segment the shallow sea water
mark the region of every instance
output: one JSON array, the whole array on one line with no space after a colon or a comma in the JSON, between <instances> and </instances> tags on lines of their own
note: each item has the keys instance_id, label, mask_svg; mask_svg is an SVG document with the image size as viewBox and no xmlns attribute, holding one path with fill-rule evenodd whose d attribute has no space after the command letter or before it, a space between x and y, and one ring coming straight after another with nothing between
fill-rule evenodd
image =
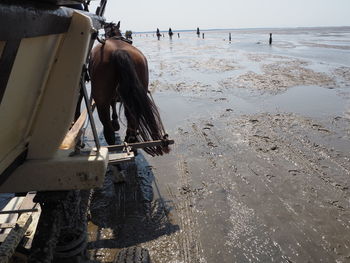
<instances>
[{"instance_id":1,"label":"shallow sea water","mask_svg":"<svg viewBox=\"0 0 350 263\"><path fill-rule=\"evenodd\" d=\"M348 262L348 242L343 240L347 225L339 231L338 221L331 214L348 221L346 196L347 186L339 192L335 187L343 184L335 181L346 180L348 171L348 158L350 107L350 28L325 28L321 29L259 30L232 30L232 42L228 41L228 31L205 31L205 39L197 38L194 32L180 33L180 38L175 34L172 41L167 36L158 41L150 34L135 35L133 44L142 50L149 61L151 90L161 113L167 130L176 143L173 152L168 156L147 159L153 167L163 195L174 203L180 229L172 243L172 235L154 242L159 245L170 244L161 250L149 243L145 244L157 262L322 262ZM172 257L158 257L158 252L174 248L185 256L177 261ZM336 203L345 201L342 210L336 211L326 205L329 199ZM273 32L273 45L268 45L268 32ZM344 251L334 252L336 246Z\"/></svg>"},{"instance_id":2,"label":"shallow sea water","mask_svg":"<svg viewBox=\"0 0 350 263\"><path fill-rule=\"evenodd\" d=\"M175 32L172 41L167 35L159 41L151 34L135 34L133 43L145 54L149 61L151 86L154 90L153 94L167 124L173 127L181 124L181 121L193 115L203 115L222 107L242 114L260 112L293 112L315 117L336 115L345 116L349 115L350 101L349 90L350 84L348 80L334 74L334 70L341 67L346 68L349 75L350 59L350 28L321 28L317 29L280 29L203 31L205 35L204 39L196 37L195 32L180 32L180 39ZM263 74L263 66L278 63L282 66L298 61L304 63L298 69L309 69L313 72L323 74L334 81L332 86L323 85L315 80L309 84L292 83L282 91L276 92L266 92L258 87L260 83L255 83L256 89L240 87L222 88L221 82L231 78L234 82L240 76L247 73ZM268 45L268 32L273 32L273 45ZM232 41L227 40L231 31ZM286 74L293 75L293 71ZM268 78L269 72L265 72Z\"/></svg>"}]
</instances>

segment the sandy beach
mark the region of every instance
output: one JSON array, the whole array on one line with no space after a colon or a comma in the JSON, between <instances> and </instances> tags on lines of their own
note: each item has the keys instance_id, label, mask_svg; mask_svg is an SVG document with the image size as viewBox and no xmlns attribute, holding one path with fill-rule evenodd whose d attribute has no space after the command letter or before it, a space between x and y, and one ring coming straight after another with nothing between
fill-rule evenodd
<instances>
[{"instance_id":1,"label":"sandy beach","mask_svg":"<svg viewBox=\"0 0 350 263\"><path fill-rule=\"evenodd\" d=\"M136 34L134 43L147 57L150 70L150 88L170 137L176 141L169 155L153 158L140 151L135 164L125 165L126 181L117 183L107 176L104 189L97 190L93 196L88 247L91 259L109 263L122 247L137 245L148 249L153 263L236 262L350 262L350 51L350 28L327 28L305 29L292 29L213 31L205 32L205 39L197 38L194 32L180 33L180 38L175 34L172 41L166 36L159 41L150 34ZM272 46L267 43L270 31L274 34ZM86 133L86 143L91 139L91 134ZM232 42L228 41L228 32L232 33Z\"/></svg>"}]
</instances>

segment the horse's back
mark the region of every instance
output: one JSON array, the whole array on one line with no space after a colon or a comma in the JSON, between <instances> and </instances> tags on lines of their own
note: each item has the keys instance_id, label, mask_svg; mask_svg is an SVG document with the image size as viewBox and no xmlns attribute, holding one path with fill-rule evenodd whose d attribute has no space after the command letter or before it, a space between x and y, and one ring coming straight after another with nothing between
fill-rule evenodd
<instances>
[{"instance_id":1,"label":"horse's back","mask_svg":"<svg viewBox=\"0 0 350 263\"><path fill-rule=\"evenodd\" d=\"M124 72L120 72L120 69L116 69L116 65L113 61L113 59L119 59L114 57L116 52L124 51L127 53L131 60L130 62L135 69L137 73L138 77L145 88L148 89L148 84L149 80L148 73L148 68L147 59L140 50L126 42L121 40L115 40L109 39L103 44L99 44L92 49L91 58L89 68L92 84L92 92L95 96L103 90L109 90L113 89L114 90L118 83L118 76ZM110 94L106 95L109 96Z\"/></svg>"},{"instance_id":2,"label":"horse's back","mask_svg":"<svg viewBox=\"0 0 350 263\"><path fill-rule=\"evenodd\" d=\"M148 67L146 58L142 52L138 49L130 44L124 41L120 40L106 40L105 44L99 44L93 48L91 55L91 61L92 67L100 66L105 64L109 64L111 60L112 53L118 50L124 50L130 55L136 66L144 66Z\"/></svg>"},{"instance_id":3,"label":"horse's back","mask_svg":"<svg viewBox=\"0 0 350 263\"><path fill-rule=\"evenodd\" d=\"M127 52L130 57L135 67L135 69L138 74L138 76L145 87L146 89L148 86L148 65L147 60L143 53L138 49L132 45L124 41L120 40L109 40L111 48L112 48L112 52L120 51L121 50Z\"/></svg>"}]
</instances>

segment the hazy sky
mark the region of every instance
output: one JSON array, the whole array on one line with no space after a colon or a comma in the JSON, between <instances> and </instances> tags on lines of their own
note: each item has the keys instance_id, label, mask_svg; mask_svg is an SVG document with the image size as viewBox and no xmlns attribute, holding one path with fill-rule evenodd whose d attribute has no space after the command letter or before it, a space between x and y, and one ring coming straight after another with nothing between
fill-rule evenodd
<instances>
[{"instance_id":1,"label":"hazy sky","mask_svg":"<svg viewBox=\"0 0 350 263\"><path fill-rule=\"evenodd\" d=\"M281 27L320 26L350 26L350 0L175 0L171 1L167 0L108 0L105 16L107 19L116 22L121 20L121 29L124 31L129 29L135 31L147 31L154 30L158 27L162 30L167 30L170 26L173 30L182 29L195 29L198 25L201 29L222 28Z\"/></svg>"}]
</instances>

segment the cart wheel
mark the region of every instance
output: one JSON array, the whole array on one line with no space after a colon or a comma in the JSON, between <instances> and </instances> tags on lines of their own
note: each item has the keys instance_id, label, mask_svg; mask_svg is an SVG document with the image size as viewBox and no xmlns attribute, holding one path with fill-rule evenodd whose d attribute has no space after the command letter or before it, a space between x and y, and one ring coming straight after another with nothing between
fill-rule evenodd
<instances>
[{"instance_id":1,"label":"cart wheel","mask_svg":"<svg viewBox=\"0 0 350 263\"><path fill-rule=\"evenodd\" d=\"M151 263L151 262L148 250L144 248L133 246L135 247L130 247L122 249L118 254L118 255L115 260L114 263Z\"/></svg>"}]
</instances>

